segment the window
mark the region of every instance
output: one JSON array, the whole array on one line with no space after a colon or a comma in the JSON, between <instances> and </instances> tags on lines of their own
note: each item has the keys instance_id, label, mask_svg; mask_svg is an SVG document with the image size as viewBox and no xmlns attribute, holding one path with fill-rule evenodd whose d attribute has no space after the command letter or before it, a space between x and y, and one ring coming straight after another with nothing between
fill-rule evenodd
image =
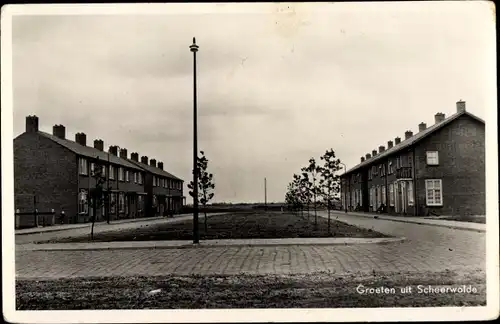
<instances>
[{"instance_id":1,"label":"window","mask_svg":"<svg viewBox=\"0 0 500 324\"><path fill-rule=\"evenodd\" d=\"M370 188L369 191L369 202L371 208L373 205L373 188Z\"/></svg>"},{"instance_id":2,"label":"window","mask_svg":"<svg viewBox=\"0 0 500 324\"><path fill-rule=\"evenodd\" d=\"M143 183L143 177L141 172L138 172L138 183L141 184Z\"/></svg>"},{"instance_id":3,"label":"window","mask_svg":"<svg viewBox=\"0 0 500 324\"><path fill-rule=\"evenodd\" d=\"M360 206L364 205L363 204L362 195L362 190L359 190L359 194Z\"/></svg>"},{"instance_id":4,"label":"window","mask_svg":"<svg viewBox=\"0 0 500 324\"><path fill-rule=\"evenodd\" d=\"M110 214L115 214L116 210L116 193L111 193L110 198Z\"/></svg>"},{"instance_id":5,"label":"window","mask_svg":"<svg viewBox=\"0 0 500 324\"><path fill-rule=\"evenodd\" d=\"M368 169L368 179L371 180L372 178L372 174L371 169Z\"/></svg>"},{"instance_id":6,"label":"window","mask_svg":"<svg viewBox=\"0 0 500 324\"><path fill-rule=\"evenodd\" d=\"M382 178L383 175L383 172L382 165L379 165L379 174Z\"/></svg>"},{"instance_id":7,"label":"window","mask_svg":"<svg viewBox=\"0 0 500 324\"><path fill-rule=\"evenodd\" d=\"M439 164L438 153L437 151L428 151L426 152L427 160L427 165L437 165Z\"/></svg>"},{"instance_id":8,"label":"window","mask_svg":"<svg viewBox=\"0 0 500 324\"><path fill-rule=\"evenodd\" d=\"M90 173L92 176L95 175L95 164L96 163L92 162L90 164Z\"/></svg>"},{"instance_id":9,"label":"window","mask_svg":"<svg viewBox=\"0 0 500 324\"><path fill-rule=\"evenodd\" d=\"M389 168L388 173L391 174L393 173L393 165L391 160L389 163Z\"/></svg>"},{"instance_id":10,"label":"window","mask_svg":"<svg viewBox=\"0 0 500 324\"><path fill-rule=\"evenodd\" d=\"M413 192L413 184L412 182L408 182L407 186L408 200L408 205L413 206L414 201Z\"/></svg>"},{"instance_id":11,"label":"window","mask_svg":"<svg viewBox=\"0 0 500 324\"><path fill-rule=\"evenodd\" d=\"M382 194L381 192L382 198L382 204L386 205L386 188L387 187L383 186L381 188Z\"/></svg>"},{"instance_id":12,"label":"window","mask_svg":"<svg viewBox=\"0 0 500 324\"><path fill-rule=\"evenodd\" d=\"M79 173L82 175L88 175L88 169L87 160L83 158L80 158L79 161Z\"/></svg>"},{"instance_id":13,"label":"window","mask_svg":"<svg viewBox=\"0 0 500 324\"><path fill-rule=\"evenodd\" d=\"M137 175L138 173L137 172L133 172L133 175L134 183L137 183Z\"/></svg>"},{"instance_id":14,"label":"window","mask_svg":"<svg viewBox=\"0 0 500 324\"><path fill-rule=\"evenodd\" d=\"M128 215L129 215L129 196L125 196L125 214Z\"/></svg>"},{"instance_id":15,"label":"window","mask_svg":"<svg viewBox=\"0 0 500 324\"><path fill-rule=\"evenodd\" d=\"M118 180L120 181L124 181L124 169L121 167L119 167L118 170Z\"/></svg>"},{"instance_id":16,"label":"window","mask_svg":"<svg viewBox=\"0 0 500 324\"><path fill-rule=\"evenodd\" d=\"M102 170L101 170L103 178L104 177L106 177L106 166L104 165L102 165Z\"/></svg>"},{"instance_id":17,"label":"window","mask_svg":"<svg viewBox=\"0 0 500 324\"><path fill-rule=\"evenodd\" d=\"M398 157L396 159L396 169L399 169L401 166L401 159L402 158Z\"/></svg>"},{"instance_id":18,"label":"window","mask_svg":"<svg viewBox=\"0 0 500 324\"><path fill-rule=\"evenodd\" d=\"M123 192L119 193L118 207L119 213L123 213L125 209L125 196Z\"/></svg>"},{"instance_id":19,"label":"window","mask_svg":"<svg viewBox=\"0 0 500 324\"><path fill-rule=\"evenodd\" d=\"M389 184L389 200L390 206L394 206L394 199L395 201L394 194L394 186L393 184Z\"/></svg>"},{"instance_id":20,"label":"window","mask_svg":"<svg viewBox=\"0 0 500 324\"><path fill-rule=\"evenodd\" d=\"M87 190L83 189L81 189L79 193L78 202L78 210L79 214L87 214L88 212L88 199Z\"/></svg>"},{"instance_id":21,"label":"window","mask_svg":"<svg viewBox=\"0 0 500 324\"><path fill-rule=\"evenodd\" d=\"M157 180L156 176L153 176L153 186L157 186Z\"/></svg>"},{"instance_id":22,"label":"window","mask_svg":"<svg viewBox=\"0 0 500 324\"><path fill-rule=\"evenodd\" d=\"M426 204L429 206L442 206L442 180L438 179L433 179L429 180L425 180L426 190Z\"/></svg>"},{"instance_id":23,"label":"window","mask_svg":"<svg viewBox=\"0 0 500 324\"><path fill-rule=\"evenodd\" d=\"M115 179L115 175L114 168L111 164L109 167L109 179Z\"/></svg>"},{"instance_id":24,"label":"window","mask_svg":"<svg viewBox=\"0 0 500 324\"><path fill-rule=\"evenodd\" d=\"M125 181L130 182L129 173L129 171L127 170L125 170Z\"/></svg>"},{"instance_id":25,"label":"window","mask_svg":"<svg viewBox=\"0 0 500 324\"><path fill-rule=\"evenodd\" d=\"M144 210L144 196L140 195L138 197L138 210L139 212Z\"/></svg>"},{"instance_id":26,"label":"window","mask_svg":"<svg viewBox=\"0 0 500 324\"><path fill-rule=\"evenodd\" d=\"M162 180L162 187L165 188L166 188L166 180L164 177Z\"/></svg>"}]
</instances>

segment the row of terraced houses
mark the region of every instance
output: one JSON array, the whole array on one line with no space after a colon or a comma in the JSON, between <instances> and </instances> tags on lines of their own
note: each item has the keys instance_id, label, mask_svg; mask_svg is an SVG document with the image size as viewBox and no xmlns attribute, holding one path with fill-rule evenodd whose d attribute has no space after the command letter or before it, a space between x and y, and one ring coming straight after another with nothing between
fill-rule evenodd
<instances>
[{"instance_id":1,"label":"row of terraced houses","mask_svg":"<svg viewBox=\"0 0 500 324\"><path fill-rule=\"evenodd\" d=\"M165 170L162 162L143 156L139 159L139 154L134 152L128 155L127 149L116 146L110 146L108 152L104 152L104 142L100 139L94 140L93 146L87 146L86 133L76 133L74 142L66 138L66 128L62 125L54 125L52 135L39 130L39 120L37 116L26 116L26 131L14 139L14 172L15 208L20 214L33 212L34 208L40 213L54 210L57 215L57 223L72 223L85 222L95 215L97 220L163 216L180 212L185 199L183 195L183 181ZM97 205L93 203L94 195L90 194L96 187L99 178L103 182L102 199L96 199L107 203ZM27 226L22 219L32 222L30 217L16 218L17 226Z\"/></svg>"},{"instance_id":2,"label":"row of terraced houses","mask_svg":"<svg viewBox=\"0 0 500 324\"><path fill-rule=\"evenodd\" d=\"M341 187L343 207L350 211L379 212L393 214L421 216L436 215L485 215L485 121L466 111L466 103L460 100L456 105L456 112L447 118L443 113L435 113L434 124L429 127L423 122L418 125L418 132L406 131L404 140L398 137L387 142L387 147L383 145L362 157L359 164L348 170L341 177Z\"/></svg>"}]
</instances>

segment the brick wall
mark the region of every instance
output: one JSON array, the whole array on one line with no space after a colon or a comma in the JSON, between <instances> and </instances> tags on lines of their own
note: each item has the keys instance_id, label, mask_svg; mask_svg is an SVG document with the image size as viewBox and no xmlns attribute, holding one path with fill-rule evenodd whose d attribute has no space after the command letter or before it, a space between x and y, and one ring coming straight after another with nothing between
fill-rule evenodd
<instances>
[{"instance_id":1,"label":"brick wall","mask_svg":"<svg viewBox=\"0 0 500 324\"><path fill-rule=\"evenodd\" d=\"M45 212L54 209L58 215L64 209L67 218L76 215L77 209L77 171L76 156L73 152L36 133L32 132L30 133L23 133L14 140L14 188L16 199L16 209L20 209L21 212L32 210L33 204L27 199L21 198L30 195L36 195L37 199L37 209L41 212Z\"/></svg>"},{"instance_id":2,"label":"brick wall","mask_svg":"<svg viewBox=\"0 0 500 324\"><path fill-rule=\"evenodd\" d=\"M429 210L441 215L463 215L470 214L485 215L485 209L485 130L483 124L466 115L464 115L422 141L415 149L416 159L416 171L417 201L420 213L425 212L425 179L442 179L443 191L443 207L429 207ZM426 162L426 151L439 151L439 166L428 166Z\"/></svg>"}]
</instances>

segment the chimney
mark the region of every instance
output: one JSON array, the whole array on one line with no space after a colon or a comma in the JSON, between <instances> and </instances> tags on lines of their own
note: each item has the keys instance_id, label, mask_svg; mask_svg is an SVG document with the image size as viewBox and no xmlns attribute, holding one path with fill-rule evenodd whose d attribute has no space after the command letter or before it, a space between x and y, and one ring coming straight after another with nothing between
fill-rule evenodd
<instances>
[{"instance_id":1,"label":"chimney","mask_svg":"<svg viewBox=\"0 0 500 324\"><path fill-rule=\"evenodd\" d=\"M383 146L379 146L379 153L381 153L385 151L385 147Z\"/></svg>"},{"instance_id":2,"label":"chimney","mask_svg":"<svg viewBox=\"0 0 500 324\"><path fill-rule=\"evenodd\" d=\"M127 149L123 148L121 149L120 150L120 158L127 159L128 157L127 153Z\"/></svg>"},{"instance_id":3,"label":"chimney","mask_svg":"<svg viewBox=\"0 0 500 324\"><path fill-rule=\"evenodd\" d=\"M405 140L408 139L413 136L413 132L411 131L406 131L405 134Z\"/></svg>"},{"instance_id":4,"label":"chimney","mask_svg":"<svg viewBox=\"0 0 500 324\"><path fill-rule=\"evenodd\" d=\"M365 161L365 157L361 157L361 163Z\"/></svg>"},{"instance_id":5,"label":"chimney","mask_svg":"<svg viewBox=\"0 0 500 324\"><path fill-rule=\"evenodd\" d=\"M457 111L458 113L465 112L466 110L466 102L461 100L456 103Z\"/></svg>"},{"instance_id":6,"label":"chimney","mask_svg":"<svg viewBox=\"0 0 500 324\"><path fill-rule=\"evenodd\" d=\"M369 153L365 155L366 159L367 160L371 158L371 154Z\"/></svg>"},{"instance_id":7,"label":"chimney","mask_svg":"<svg viewBox=\"0 0 500 324\"><path fill-rule=\"evenodd\" d=\"M62 125L54 125L53 128L53 135L59 138L64 139L65 139L65 127Z\"/></svg>"},{"instance_id":8,"label":"chimney","mask_svg":"<svg viewBox=\"0 0 500 324\"><path fill-rule=\"evenodd\" d=\"M114 145L113 145L109 147L108 152L113 155L118 156L118 147Z\"/></svg>"},{"instance_id":9,"label":"chimney","mask_svg":"<svg viewBox=\"0 0 500 324\"><path fill-rule=\"evenodd\" d=\"M147 166L148 162L148 157L146 156L142 156L141 159L141 163L146 164Z\"/></svg>"},{"instance_id":10,"label":"chimney","mask_svg":"<svg viewBox=\"0 0 500 324\"><path fill-rule=\"evenodd\" d=\"M426 128L426 123L423 122L418 125L419 127L419 132L421 132L425 130Z\"/></svg>"},{"instance_id":11,"label":"chimney","mask_svg":"<svg viewBox=\"0 0 500 324\"><path fill-rule=\"evenodd\" d=\"M151 159L150 162L150 166L155 167L156 167L156 159Z\"/></svg>"},{"instance_id":12,"label":"chimney","mask_svg":"<svg viewBox=\"0 0 500 324\"><path fill-rule=\"evenodd\" d=\"M401 138L397 137L395 139L395 145L397 145L401 142Z\"/></svg>"},{"instance_id":13,"label":"chimney","mask_svg":"<svg viewBox=\"0 0 500 324\"><path fill-rule=\"evenodd\" d=\"M445 114L444 114L440 112L438 113L436 113L435 116L435 122L436 124L442 122L445 118Z\"/></svg>"},{"instance_id":14,"label":"chimney","mask_svg":"<svg viewBox=\"0 0 500 324\"><path fill-rule=\"evenodd\" d=\"M158 168L162 170L163 170L163 162L158 162Z\"/></svg>"},{"instance_id":15,"label":"chimney","mask_svg":"<svg viewBox=\"0 0 500 324\"><path fill-rule=\"evenodd\" d=\"M94 148L99 149L97 150L103 151L104 147L103 142L101 139L97 139L95 140L94 141Z\"/></svg>"},{"instance_id":16,"label":"chimney","mask_svg":"<svg viewBox=\"0 0 500 324\"><path fill-rule=\"evenodd\" d=\"M31 116L31 115L26 117L26 127L25 131L28 132L38 132L39 128L39 121L37 116L35 115Z\"/></svg>"},{"instance_id":17,"label":"chimney","mask_svg":"<svg viewBox=\"0 0 500 324\"><path fill-rule=\"evenodd\" d=\"M132 154L131 152L131 156L130 159L137 162L139 161L139 154L137 152L133 152Z\"/></svg>"},{"instance_id":18,"label":"chimney","mask_svg":"<svg viewBox=\"0 0 500 324\"><path fill-rule=\"evenodd\" d=\"M75 142L83 146L86 146L86 134L84 133L76 133L75 136Z\"/></svg>"},{"instance_id":19,"label":"chimney","mask_svg":"<svg viewBox=\"0 0 500 324\"><path fill-rule=\"evenodd\" d=\"M393 147L393 141L389 141L387 142L388 148L389 149Z\"/></svg>"},{"instance_id":20,"label":"chimney","mask_svg":"<svg viewBox=\"0 0 500 324\"><path fill-rule=\"evenodd\" d=\"M372 150L372 155L374 158L377 154L377 150Z\"/></svg>"}]
</instances>

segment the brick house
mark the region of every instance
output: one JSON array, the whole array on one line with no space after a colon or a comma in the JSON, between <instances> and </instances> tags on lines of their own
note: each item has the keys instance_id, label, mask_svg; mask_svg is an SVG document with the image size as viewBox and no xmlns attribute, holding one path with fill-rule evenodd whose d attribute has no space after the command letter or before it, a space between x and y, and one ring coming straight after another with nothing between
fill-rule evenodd
<instances>
[{"instance_id":1,"label":"brick house","mask_svg":"<svg viewBox=\"0 0 500 324\"><path fill-rule=\"evenodd\" d=\"M155 168L151 167L144 168L127 158L127 150L122 147L118 153L118 146L110 146L108 152L104 152L104 144L102 140L96 139L93 146L87 146L86 133L76 133L74 142L66 138L66 128L62 125L54 125L52 135L39 130L39 119L35 116L27 116L25 132L14 139L14 176L15 208L21 212L32 212L35 208L40 212L55 210L58 215L64 210L63 223L87 222L94 213L97 220L112 219L144 217L155 216L154 210L147 205L153 201L153 191L149 189L148 180ZM102 196L103 204L94 207L92 193L96 186L97 173L104 180ZM171 176L176 181L178 188L175 192L175 196L182 196L182 180ZM175 213L179 211L180 206L176 205ZM159 168L157 173L165 173Z\"/></svg>"},{"instance_id":2,"label":"brick house","mask_svg":"<svg viewBox=\"0 0 500 324\"><path fill-rule=\"evenodd\" d=\"M448 118L442 113L435 114L435 123L429 127L423 122L418 125L419 129L417 134L406 130L404 140L398 137L393 141L387 141L387 148L383 145L362 157L359 164L348 170L341 177L342 205L351 211L378 212L393 214L423 216L430 215L485 215L485 122L467 111L464 100L456 103L457 112Z\"/></svg>"},{"instance_id":3,"label":"brick house","mask_svg":"<svg viewBox=\"0 0 500 324\"><path fill-rule=\"evenodd\" d=\"M138 159L138 153L132 153L129 161L144 170L146 175L144 181L147 198L146 204L147 208L147 213L153 215L159 215L163 216L172 213L178 213L183 205L184 204L183 187L183 181L175 176L164 170L162 162L158 162L154 159L151 159L148 164L148 156L142 156L140 163Z\"/></svg>"}]
</instances>

